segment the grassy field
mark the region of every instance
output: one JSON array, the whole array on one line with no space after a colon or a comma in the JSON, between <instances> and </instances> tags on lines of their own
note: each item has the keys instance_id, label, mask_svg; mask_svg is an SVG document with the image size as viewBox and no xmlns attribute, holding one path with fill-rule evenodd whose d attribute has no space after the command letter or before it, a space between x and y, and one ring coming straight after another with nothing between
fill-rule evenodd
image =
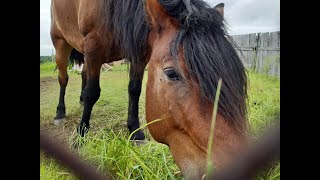
<instances>
[{"instance_id":1,"label":"grassy field","mask_svg":"<svg viewBox=\"0 0 320 180\"><path fill-rule=\"evenodd\" d=\"M41 130L50 133L50 136L69 147L71 151L75 151L85 160L92 162L99 170L112 175L117 179L182 179L182 176L178 168L175 164L167 146L161 144L154 141L146 128L143 129L148 139L150 139L150 143L143 146L132 146L127 139L129 135L126 126L128 98L127 88L129 79L126 65L115 66L112 71L101 73L101 94L100 98L93 109L91 119L91 129L84 139L85 145L77 150L71 148L71 142L76 136L75 130L81 117L82 112L82 108L79 103L79 99L81 86L81 76L73 72L69 72L69 82L67 87L65 101L66 101L67 121L59 126L54 126L53 121L58 101L59 90L59 86L57 78L57 72L53 72L55 65L51 63L45 63L40 66L40 114ZM274 121L272 118L280 112L280 83L278 79L255 73L249 72L250 83L249 86L249 113L250 131L253 138L257 138L263 133L266 128L278 122ZM61 166L53 159L46 157L42 152L40 155L40 178L44 180L50 179L76 179L69 170ZM280 162L275 162L271 168L263 170L257 175L256 179L264 179L269 180L280 179ZM146 78L144 78L140 104L139 115L141 124L145 124L145 90ZM147 70L144 75L147 77Z\"/></svg>"}]
</instances>

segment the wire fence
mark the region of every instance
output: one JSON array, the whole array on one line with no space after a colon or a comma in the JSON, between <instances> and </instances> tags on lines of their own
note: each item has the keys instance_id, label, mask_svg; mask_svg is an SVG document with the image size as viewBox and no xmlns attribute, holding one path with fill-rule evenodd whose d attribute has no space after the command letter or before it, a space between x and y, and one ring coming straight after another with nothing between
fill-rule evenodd
<instances>
[{"instance_id":1,"label":"wire fence","mask_svg":"<svg viewBox=\"0 0 320 180\"><path fill-rule=\"evenodd\" d=\"M268 166L273 161L280 159L280 126L271 129L266 132L264 136L262 136L258 142L252 145L238 156L234 158L234 162L225 168L218 171L214 171L213 175L204 179L225 180L238 180L249 179L253 177L259 170ZM83 161L79 156L69 151L63 146L55 142L45 133L44 134L41 130L40 135L40 148L48 155L56 159L60 163L64 166L68 168L72 171L74 175L80 179L101 180L107 180L111 179L111 176L102 175L102 173L97 171L97 168L93 166L87 162Z\"/></svg>"}]
</instances>

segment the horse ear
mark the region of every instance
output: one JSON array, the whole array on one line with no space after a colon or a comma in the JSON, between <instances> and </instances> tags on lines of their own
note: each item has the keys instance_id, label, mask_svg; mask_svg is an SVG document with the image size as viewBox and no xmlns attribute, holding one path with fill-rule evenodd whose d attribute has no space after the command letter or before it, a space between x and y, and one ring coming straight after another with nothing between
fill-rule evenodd
<instances>
[{"instance_id":1,"label":"horse ear","mask_svg":"<svg viewBox=\"0 0 320 180\"><path fill-rule=\"evenodd\" d=\"M146 9L148 16L148 18L150 22L153 29L158 33L160 33L166 26L169 19L173 18L169 16L165 9L159 2L159 0L145 0Z\"/></svg>"},{"instance_id":2,"label":"horse ear","mask_svg":"<svg viewBox=\"0 0 320 180\"><path fill-rule=\"evenodd\" d=\"M224 16L224 3L221 3L217 5L213 8L218 11L223 18Z\"/></svg>"}]
</instances>

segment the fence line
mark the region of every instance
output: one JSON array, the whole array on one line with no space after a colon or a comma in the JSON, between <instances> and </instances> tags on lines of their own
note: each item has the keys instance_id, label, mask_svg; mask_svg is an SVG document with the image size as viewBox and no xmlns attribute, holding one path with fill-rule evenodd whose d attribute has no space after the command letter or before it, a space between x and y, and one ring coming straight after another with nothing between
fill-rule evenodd
<instances>
[{"instance_id":1,"label":"fence line","mask_svg":"<svg viewBox=\"0 0 320 180\"><path fill-rule=\"evenodd\" d=\"M236 43L236 48L237 52L245 66L246 67L258 72L276 76L280 77L280 31L275 31L277 32L255 33L248 34L242 35L234 35L229 37Z\"/></svg>"}]
</instances>

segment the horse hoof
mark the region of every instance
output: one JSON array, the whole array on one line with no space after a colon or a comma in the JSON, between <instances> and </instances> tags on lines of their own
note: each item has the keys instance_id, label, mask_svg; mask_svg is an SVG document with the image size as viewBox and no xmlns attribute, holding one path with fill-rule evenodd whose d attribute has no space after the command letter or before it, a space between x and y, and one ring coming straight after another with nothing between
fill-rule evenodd
<instances>
[{"instance_id":1,"label":"horse hoof","mask_svg":"<svg viewBox=\"0 0 320 180\"><path fill-rule=\"evenodd\" d=\"M55 124L53 125L58 125L63 123L66 119L67 118L62 118L60 119L55 119L53 123Z\"/></svg>"},{"instance_id":2,"label":"horse hoof","mask_svg":"<svg viewBox=\"0 0 320 180\"><path fill-rule=\"evenodd\" d=\"M143 132L140 130L139 130L133 134L130 139L131 140L145 140L145 136Z\"/></svg>"},{"instance_id":3,"label":"horse hoof","mask_svg":"<svg viewBox=\"0 0 320 180\"><path fill-rule=\"evenodd\" d=\"M149 142L146 140L133 140L131 141L133 146L142 146L147 144Z\"/></svg>"}]
</instances>

